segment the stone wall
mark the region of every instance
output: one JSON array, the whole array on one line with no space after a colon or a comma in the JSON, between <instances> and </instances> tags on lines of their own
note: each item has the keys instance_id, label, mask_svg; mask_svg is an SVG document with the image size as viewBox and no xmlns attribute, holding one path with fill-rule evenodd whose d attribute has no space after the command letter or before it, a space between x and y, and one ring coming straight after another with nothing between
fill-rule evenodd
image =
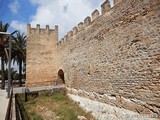
<instances>
[{"instance_id":1,"label":"stone wall","mask_svg":"<svg viewBox=\"0 0 160 120\"><path fill-rule=\"evenodd\" d=\"M106 1L102 6L102 15L99 16L99 12L97 10L92 13L92 22L90 17L88 17L76 27L74 27L73 32L74 34L70 35L70 31L58 44L58 52L59 62L58 66L64 70L66 82L69 88L73 88L77 91L85 92L82 94L75 94L95 99L105 103L132 110L140 113L149 114L155 113L156 114L160 114L160 44L160 33L158 32L160 29L160 5L158 0L151 1L151 0L124 0L109 10L109 2Z\"/></svg>"},{"instance_id":2,"label":"stone wall","mask_svg":"<svg viewBox=\"0 0 160 120\"><path fill-rule=\"evenodd\" d=\"M69 92L81 96L109 104L114 106L121 107L143 114L160 115L160 32L160 0L115 0L116 5L112 8L110 8L110 2L107 0L101 5L101 16L97 9L92 14L92 18L88 17L82 22L81 22L64 36L61 41L57 42L57 47L53 48L56 56L50 54L53 58L55 64L55 74L61 68L64 72L65 82ZM27 56L27 59L32 59L32 63L38 60L32 56ZM34 38L35 35L31 36L29 34L30 38ZM40 68L35 68L43 70L43 66ZM46 70L46 74L51 73ZM28 79L31 77L28 73ZM36 51L39 55L40 51ZM27 62L29 67L31 64Z\"/></svg>"}]
</instances>

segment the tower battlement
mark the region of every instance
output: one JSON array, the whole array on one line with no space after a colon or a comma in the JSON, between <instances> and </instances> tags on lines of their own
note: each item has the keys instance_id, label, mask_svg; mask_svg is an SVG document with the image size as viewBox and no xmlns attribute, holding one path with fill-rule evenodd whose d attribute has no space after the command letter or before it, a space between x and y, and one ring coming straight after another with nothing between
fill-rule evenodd
<instances>
[{"instance_id":1,"label":"tower battlement","mask_svg":"<svg viewBox=\"0 0 160 120\"><path fill-rule=\"evenodd\" d=\"M49 25L46 25L46 28L41 28L39 23L38 25L37 23L36 28L32 28L31 25L32 24L27 24L27 35L34 34L40 34L45 35L56 34L57 33L58 35L58 26L56 25L54 29L50 29Z\"/></svg>"}]
</instances>

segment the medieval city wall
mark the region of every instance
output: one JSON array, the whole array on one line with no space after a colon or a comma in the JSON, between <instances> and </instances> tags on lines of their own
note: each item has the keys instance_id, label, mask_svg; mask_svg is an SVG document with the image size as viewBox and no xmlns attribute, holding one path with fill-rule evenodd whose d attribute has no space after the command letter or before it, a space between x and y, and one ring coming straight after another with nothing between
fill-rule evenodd
<instances>
[{"instance_id":1,"label":"medieval city wall","mask_svg":"<svg viewBox=\"0 0 160 120\"><path fill-rule=\"evenodd\" d=\"M160 0L115 0L115 5L112 9L108 0L106 0L101 7L101 12L95 10L91 15L91 17L86 17L84 21L80 23L70 31L58 43L58 29L54 30L53 34L48 35L44 31L44 34L40 34L32 31L37 31L37 28L31 28L27 30L32 32L27 34L27 86L33 86L46 85L47 81L57 80L58 72L61 68L64 73L64 77L68 92L94 100L98 101L122 108L128 109L143 114L149 114L154 116L160 115L160 41Z\"/></svg>"},{"instance_id":2,"label":"medieval city wall","mask_svg":"<svg viewBox=\"0 0 160 120\"><path fill-rule=\"evenodd\" d=\"M158 0L123 0L122 2L118 3L115 7L111 8L109 2L106 1L102 6L102 16L96 9L92 14L92 18L88 17L82 22L81 22L64 36L60 42L58 42L57 47L58 56L57 57L59 60L57 64L59 68L64 70L66 83L68 87L68 91L74 94L116 106L125 108L143 114L160 114L160 44L160 36L158 31L160 31L160 5Z\"/></svg>"}]
</instances>

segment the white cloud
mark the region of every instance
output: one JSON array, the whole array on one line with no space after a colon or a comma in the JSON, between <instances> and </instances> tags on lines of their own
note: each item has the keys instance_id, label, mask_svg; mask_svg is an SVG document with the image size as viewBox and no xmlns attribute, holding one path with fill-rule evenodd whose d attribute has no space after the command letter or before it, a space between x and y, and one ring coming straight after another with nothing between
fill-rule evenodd
<instances>
[{"instance_id":1,"label":"white cloud","mask_svg":"<svg viewBox=\"0 0 160 120\"><path fill-rule=\"evenodd\" d=\"M50 25L50 28L54 28L55 24L59 26L59 38L61 38L70 30L80 22L83 22L85 18L85 17L90 16L93 11L98 8L100 11L100 8L101 4L106 0L100 0L95 2L95 0L89 0L91 1L85 0L30 0L32 4L34 4L38 5L38 7L35 15L31 17L31 21L30 22L33 28L36 24L40 24L42 26L40 27L45 27L46 24Z\"/></svg>"},{"instance_id":2,"label":"white cloud","mask_svg":"<svg viewBox=\"0 0 160 120\"><path fill-rule=\"evenodd\" d=\"M17 14L20 7L20 4L18 0L14 0L10 5L9 3L9 7L13 14Z\"/></svg>"},{"instance_id":3,"label":"white cloud","mask_svg":"<svg viewBox=\"0 0 160 120\"><path fill-rule=\"evenodd\" d=\"M26 23L15 20L13 21L12 21L10 25L11 25L11 26L14 30L18 30L23 33L26 33Z\"/></svg>"}]
</instances>

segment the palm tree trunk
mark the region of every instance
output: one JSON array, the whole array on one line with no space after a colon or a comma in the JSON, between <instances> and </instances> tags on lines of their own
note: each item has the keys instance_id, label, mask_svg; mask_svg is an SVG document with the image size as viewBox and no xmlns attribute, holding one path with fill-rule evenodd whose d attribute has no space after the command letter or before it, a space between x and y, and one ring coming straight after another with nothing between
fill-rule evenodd
<instances>
[{"instance_id":1,"label":"palm tree trunk","mask_svg":"<svg viewBox=\"0 0 160 120\"><path fill-rule=\"evenodd\" d=\"M1 64L2 76L2 80L1 89L5 89L5 82L4 69L4 60L2 55L1 60Z\"/></svg>"},{"instance_id":2,"label":"palm tree trunk","mask_svg":"<svg viewBox=\"0 0 160 120\"><path fill-rule=\"evenodd\" d=\"M22 84L22 60L20 60L19 67L19 85L21 88Z\"/></svg>"}]
</instances>

